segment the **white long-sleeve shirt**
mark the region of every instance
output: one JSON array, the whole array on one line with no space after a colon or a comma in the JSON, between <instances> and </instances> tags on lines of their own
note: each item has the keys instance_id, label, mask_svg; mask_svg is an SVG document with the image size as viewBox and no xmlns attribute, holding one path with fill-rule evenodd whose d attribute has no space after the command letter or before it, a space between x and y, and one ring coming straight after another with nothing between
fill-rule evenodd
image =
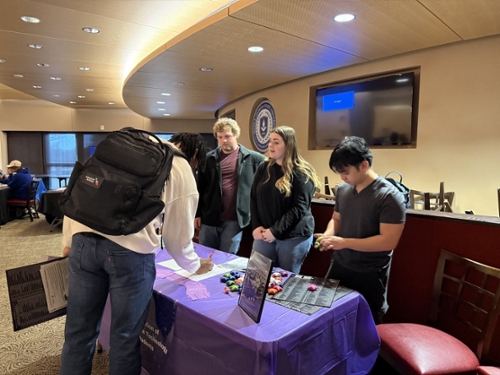
<instances>
[{"instance_id":1,"label":"white long-sleeve shirt","mask_svg":"<svg viewBox=\"0 0 500 375\"><path fill-rule=\"evenodd\" d=\"M165 247L168 252L177 263L181 267L189 272L195 272L200 266L200 261L198 256L194 251L192 240L194 233L194 220L198 203L198 193L195 180L190 166L184 158L174 156L170 176L162 195L162 199L165 204L162 234ZM63 238L62 243L64 247L71 247L72 238L74 234L81 232L91 232L96 233L112 241L129 250L144 254L151 253L161 245L156 231L161 225L161 214L139 232L125 236L115 236L103 234L65 216L63 224Z\"/></svg>"}]
</instances>

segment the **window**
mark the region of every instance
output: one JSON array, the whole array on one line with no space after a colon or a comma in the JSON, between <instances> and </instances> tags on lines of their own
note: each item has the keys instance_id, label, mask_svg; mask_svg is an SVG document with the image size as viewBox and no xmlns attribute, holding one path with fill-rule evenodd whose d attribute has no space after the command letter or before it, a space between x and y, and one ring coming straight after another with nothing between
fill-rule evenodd
<instances>
[{"instance_id":1,"label":"window","mask_svg":"<svg viewBox=\"0 0 500 375\"><path fill-rule=\"evenodd\" d=\"M44 134L43 138L45 151L44 156L45 174L57 176L69 176L77 159L77 145L76 134L72 133L54 133L50 134ZM59 187L55 179L50 179L47 188L52 189Z\"/></svg>"}]
</instances>

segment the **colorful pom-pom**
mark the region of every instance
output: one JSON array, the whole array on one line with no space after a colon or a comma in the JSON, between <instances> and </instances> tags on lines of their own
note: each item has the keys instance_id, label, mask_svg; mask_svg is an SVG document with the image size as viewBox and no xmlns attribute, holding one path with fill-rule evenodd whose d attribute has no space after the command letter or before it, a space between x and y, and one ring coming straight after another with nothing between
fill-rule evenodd
<instances>
[{"instance_id":1,"label":"colorful pom-pom","mask_svg":"<svg viewBox=\"0 0 500 375\"><path fill-rule=\"evenodd\" d=\"M316 285L312 284L308 286L308 290L312 291L316 291L318 288Z\"/></svg>"}]
</instances>

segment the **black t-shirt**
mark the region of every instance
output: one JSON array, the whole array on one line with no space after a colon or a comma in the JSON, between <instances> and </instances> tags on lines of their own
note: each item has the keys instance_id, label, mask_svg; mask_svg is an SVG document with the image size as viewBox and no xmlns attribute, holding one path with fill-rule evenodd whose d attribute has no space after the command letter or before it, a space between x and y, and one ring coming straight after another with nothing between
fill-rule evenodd
<instances>
[{"instance_id":1,"label":"black t-shirt","mask_svg":"<svg viewBox=\"0 0 500 375\"><path fill-rule=\"evenodd\" d=\"M379 175L371 184L358 193L355 187L345 183L339 186L336 193L335 210L340 213L340 221L339 236L346 238L366 238L380 234L380 223L395 224L404 223L406 210L403 195L390 183ZM388 266L392 256L392 249L376 252L362 252L349 249L334 251L333 257L335 261L347 268L363 272L370 272L377 271Z\"/></svg>"}]
</instances>

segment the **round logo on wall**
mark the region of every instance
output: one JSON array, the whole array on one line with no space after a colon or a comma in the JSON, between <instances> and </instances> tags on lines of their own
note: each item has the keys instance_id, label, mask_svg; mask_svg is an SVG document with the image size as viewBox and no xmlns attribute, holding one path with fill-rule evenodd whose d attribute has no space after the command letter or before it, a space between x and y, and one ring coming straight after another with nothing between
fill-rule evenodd
<instances>
[{"instance_id":1,"label":"round logo on wall","mask_svg":"<svg viewBox=\"0 0 500 375\"><path fill-rule=\"evenodd\" d=\"M252 136L253 142L257 150L261 152L266 152L268 149L268 145L271 132L276 128L276 122L275 111L270 101L264 100L257 107L254 113L252 123Z\"/></svg>"}]
</instances>

